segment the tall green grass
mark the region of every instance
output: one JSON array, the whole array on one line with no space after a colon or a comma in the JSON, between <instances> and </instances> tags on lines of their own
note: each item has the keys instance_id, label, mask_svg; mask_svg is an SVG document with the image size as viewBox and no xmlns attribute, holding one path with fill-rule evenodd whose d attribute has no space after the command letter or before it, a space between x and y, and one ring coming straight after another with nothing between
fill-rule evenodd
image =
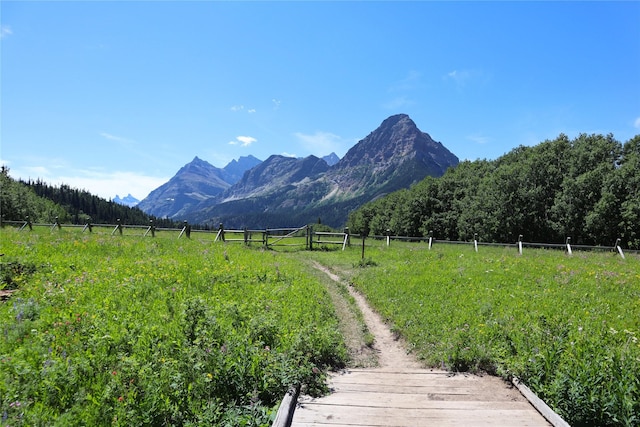
<instances>
[{"instance_id":1,"label":"tall green grass","mask_svg":"<svg viewBox=\"0 0 640 427\"><path fill-rule=\"evenodd\" d=\"M100 234L83 234L74 230L36 230L29 232L4 228L0 233L3 266L29 266L5 271L18 292L0 306L0 413L2 425L268 425L289 385L301 382L311 394L324 390L324 367L343 364L347 355L328 296L319 282L299 269L295 262L271 252L199 239L195 233L188 239Z\"/></svg>"},{"instance_id":2,"label":"tall green grass","mask_svg":"<svg viewBox=\"0 0 640 427\"><path fill-rule=\"evenodd\" d=\"M364 293L371 304L407 339L416 355L431 366L444 366L454 371L485 370L507 377L518 376L573 426L640 425L640 258L628 255L625 261L615 254L576 252L571 257L560 251L527 250L520 257L514 249L481 247L477 254L471 246L437 245L429 251L426 244L394 244L390 247L379 245L367 248L368 263L360 262L360 249L355 247L345 253L313 254L329 262L334 255L342 257L338 265L369 266L356 269L353 279L355 286Z\"/></svg>"}]
</instances>

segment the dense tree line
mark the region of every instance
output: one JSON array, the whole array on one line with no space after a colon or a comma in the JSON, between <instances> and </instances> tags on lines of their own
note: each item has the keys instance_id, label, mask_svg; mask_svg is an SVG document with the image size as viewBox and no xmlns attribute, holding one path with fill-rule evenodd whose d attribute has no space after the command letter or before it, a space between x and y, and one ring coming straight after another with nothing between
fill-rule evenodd
<instances>
[{"instance_id":1,"label":"dense tree line","mask_svg":"<svg viewBox=\"0 0 640 427\"><path fill-rule=\"evenodd\" d=\"M8 167L2 166L0 173L0 212L3 220L16 221L20 221L24 220L28 217L33 222L51 222L53 218L58 217L63 222L69 222L70 218L65 210L54 202L41 197L37 196L33 190L27 186L14 180L8 175L9 171Z\"/></svg>"},{"instance_id":2,"label":"dense tree line","mask_svg":"<svg viewBox=\"0 0 640 427\"><path fill-rule=\"evenodd\" d=\"M57 216L61 223L85 224L89 221L97 223L115 224L119 218L123 224L136 225L146 225L152 219L158 227L179 227L174 221L156 218L145 213L137 208L131 208L91 194L87 191L75 189L67 185L53 186L47 184L40 180L16 181L9 176L9 169L3 166L0 172L0 211L4 220L22 221L28 216L31 222L52 223Z\"/></svg>"},{"instance_id":3,"label":"dense tree line","mask_svg":"<svg viewBox=\"0 0 640 427\"><path fill-rule=\"evenodd\" d=\"M396 235L425 236L432 230L436 239L469 240L476 232L483 241L498 242L515 242L521 233L526 241L560 243L570 236L575 244L612 245L618 237L630 248L640 248L640 134L622 145L611 136L581 134L572 140L562 133L558 138L530 147L521 146L493 161L484 160L466 161L449 170L440 178L429 177L407 190L402 190L367 204L350 214L348 224L355 233L384 234L387 229Z\"/></svg>"}]
</instances>

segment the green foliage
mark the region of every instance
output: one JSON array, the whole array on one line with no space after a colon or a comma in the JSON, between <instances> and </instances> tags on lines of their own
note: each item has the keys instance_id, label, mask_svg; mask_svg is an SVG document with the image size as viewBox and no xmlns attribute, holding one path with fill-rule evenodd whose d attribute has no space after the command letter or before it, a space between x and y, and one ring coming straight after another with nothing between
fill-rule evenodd
<instances>
[{"instance_id":1,"label":"green foliage","mask_svg":"<svg viewBox=\"0 0 640 427\"><path fill-rule=\"evenodd\" d=\"M369 254L379 265L364 269L355 269L352 281L381 315L391 323L394 330L404 336L417 356L433 367L444 365L453 370L486 370L506 377L518 376L572 426L591 426L638 425L640 410L640 258L630 254L625 261L614 254L579 252L570 257L559 251L527 250L520 257L514 249L482 247L477 254L471 246L435 245L431 251L423 244L404 244L395 242L392 247L380 246L367 248ZM341 262L357 264L358 250L354 248L343 253ZM333 254L312 253L314 257L335 258Z\"/></svg>"},{"instance_id":2,"label":"green foliage","mask_svg":"<svg viewBox=\"0 0 640 427\"><path fill-rule=\"evenodd\" d=\"M19 288L21 283L37 270L36 264L30 263L24 264L18 261L11 261L3 260L0 264L0 290L5 289L15 289Z\"/></svg>"},{"instance_id":3,"label":"green foliage","mask_svg":"<svg viewBox=\"0 0 640 427\"><path fill-rule=\"evenodd\" d=\"M375 261L370 258L361 258L359 261L353 264L354 267L364 268L378 265Z\"/></svg>"},{"instance_id":4,"label":"green foliage","mask_svg":"<svg viewBox=\"0 0 640 427\"><path fill-rule=\"evenodd\" d=\"M58 217L60 221L66 222L70 220L70 217L64 209L55 203L45 198L38 196L31 188L13 180L9 175L9 170L6 166L2 166L0 173L0 212L4 220L16 220L23 221L28 217L33 222L53 222L54 218Z\"/></svg>"},{"instance_id":5,"label":"green foliage","mask_svg":"<svg viewBox=\"0 0 640 427\"><path fill-rule=\"evenodd\" d=\"M494 161L479 160L462 162L439 178L428 177L408 190L399 191L365 205L350 214L348 225L355 232L381 235L389 228L393 234L409 236L425 236L431 230L437 239L468 240L477 232L483 241L501 242L515 242L521 233L528 242L563 242L569 236L575 244L589 244L612 245L619 236L628 248L640 248L640 135L622 145L611 136L581 134L571 141L564 134L552 141L545 141L534 147L519 147Z\"/></svg>"},{"instance_id":6,"label":"green foliage","mask_svg":"<svg viewBox=\"0 0 640 427\"><path fill-rule=\"evenodd\" d=\"M303 273L293 261L271 252L195 239L137 238L75 232L53 233L40 228L28 233L5 227L0 235L3 252L22 266L47 265L22 276L19 291L5 303L0 303L0 412L6 425L269 425L282 396L291 384L302 383L309 394L324 392L325 367L342 365L347 357L328 294L317 280Z\"/></svg>"},{"instance_id":7,"label":"green foliage","mask_svg":"<svg viewBox=\"0 0 640 427\"><path fill-rule=\"evenodd\" d=\"M62 223L84 224L88 222L114 224L119 218L123 224L147 225L152 219L157 227L180 227L174 221L156 218L146 214L139 209L118 204L93 195L86 191L72 188L67 185L51 186L39 180L35 181L15 181L9 175L9 169L3 166L0 175L0 209L4 220L13 221L24 221L28 218L33 223L53 223L56 217Z\"/></svg>"}]
</instances>

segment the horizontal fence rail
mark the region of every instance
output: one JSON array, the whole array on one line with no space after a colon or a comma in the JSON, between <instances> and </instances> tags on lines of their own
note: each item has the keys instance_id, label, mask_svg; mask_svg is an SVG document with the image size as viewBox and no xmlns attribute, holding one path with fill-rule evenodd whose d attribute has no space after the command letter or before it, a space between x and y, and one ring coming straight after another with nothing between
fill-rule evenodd
<instances>
[{"instance_id":1,"label":"horizontal fence rail","mask_svg":"<svg viewBox=\"0 0 640 427\"><path fill-rule=\"evenodd\" d=\"M427 242L429 250L436 244L463 245L472 246L476 252L483 246L509 247L516 248L521 256L525 248L534 248L562 250L571 255L574 250L585 251L602 251L615 252L625 259L625 252L639 254L640 250L622 249L620 238L611 246L575 245L571 243L571 237L567 237L565 243L526 242L521 235L516 243L481 242L476 233L472 241L454 241L434 238L432 231L427 237L419 236L406 236L392 235L389 231L384 235L373 235L351 234L346 227L343 232L314 231L312 226L264 229L225 229L222 223L217 229L195 229L185 221L182 228L170 228L156 227L152 221L147 225L125 225L119 221L115 224L61 224L57 219L52 223L33 223L27 219L22 221L2 220L0 226L11 226L20 230L31 230L35 227L46 227L53 231L64 229L81 229L82 233L92 233L95 229L115 235L155 237L156 233L178 233L177 238L191 238L192 234L211 237L214 242L239 242L246 245L257 244L267 247L303 247L310 250L317 248L327 248L331 245L339 246L343 251L350 246L352 239L362 239L363 259L366 240L384 241L388 247L393 241L416 242Z\"/></svg>"}]
</instances>

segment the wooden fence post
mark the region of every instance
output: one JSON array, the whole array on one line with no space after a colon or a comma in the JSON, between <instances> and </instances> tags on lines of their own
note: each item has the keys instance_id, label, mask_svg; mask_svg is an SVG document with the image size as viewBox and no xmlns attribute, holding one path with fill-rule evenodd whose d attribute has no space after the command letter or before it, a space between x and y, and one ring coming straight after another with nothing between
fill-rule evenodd
<instances>
[{"instance_id":1,"label":"wooden fence post","mask_svg":"<svg viewBox=\"0 0 640 427\"><path fill-rule=\"evenodd\" d=\"M430 251L432 247L433 237L433 232L431 229L428 233L428 248Z\"/></svg>"},{"instance_id":2,"label":"wooden fence post","mask_svg":"<svg viewBox=\"0 0 640 427\"><path fill-rule=\"evenodd\" d=\"M219 226L218 232L214 241L218 241L219 239L224 242L225 240L223 223L220 223Z\"/></svg>"},{"instance_id":3,"label":"wooden fence post","mask_svg":"<svg viewBox=\"0 0 640 427\"><path fill-rule=\"evenodd\" d=\"M313 227L311 226L307 226L307 246L309 250L313 250Z\"/></svg>"},{"instance_id":4,"label":"wooden fence post","mask_svg":"<svg viewBox=\"0 0 640 427\"><path fill-rule=\"evenodd\" d=\"M346 243L350 248L350 237L349 228L345 226L344 231L346 239Z\"/></svg>"},{"instance_id":5,"label":"wooden fence post","mask_svg":"<svg viewBox=\"0 0 640 427\"><path fill-rule=\"evenodd\" d=\"M189 239L190 239L191 227L185 219L183 228L178 237L179 238L184 234Z\"/></svg>"},{"instance_id":6,"label":"wooden fence post","mask_svg":"<svg viewBox=\"0 0 640 427\"><path fill-rule=\"evenodd\" d=\"M153 222L153 220L149 220L149 226L145 232L143 236L144 237L146 237L147 236L150 231L153 238L154 236L155 238L155 226Z\"/></svg>"},{"instance_id":7,"label":"wooden fence post","mask_svg":"<svg viewBox=\"0 0 640 427\"><path fill-rule=\"evenodd\" d=\"M57 226L58 230L61 230L61 225L59 221L59 217L57 216L56 215L54 222L54 223L51 228L51 232L54 228L56 228Z\"/></svg>"},{"instance_id":8,"label":"wooden fence post","mask_svg":"<svg viewBox=\"0 0 640 427\"><path fill-rule=\"evenodd\" d=\"M475 252L478 252L478 237L477 233L474 233L474 244Z\"/></svg>"},{"instance_id":9,"label":"wooden fence post","mask_svg":"<svg viewBox=\"0 0 640 427\"><path fill-rule=\"evenodd\" d=\"M386 245L389 246L390 246L390 233L391 233L390 229L387 229L386 232Z\"/></svg>"},{"instance_id":10,"label":"wooden fence post","mask_svg":"<svg viewBox=\"0 0 640 427\"><path fill-rule=\"evenodd\" d=\"M522 255L523 253L523 243L522 245L523 236L521 233L519 236L518 243L519 255Z\"/></svg>"},{"instance_id":11,"label":"wooden fence post","mask_svg":"<svg viewBox=\"0 0 640 427\"><path fill-rule=\"evenodd\" d=\"M123 228L121 222L121 221L118 217L117 222L117 224L111 234L112 236L114 235L117 230L122 237L123 232Z\"/></svg>"},{"instance_id":12,"label":"wooden fence post","mask_svg":"<svg viewBox=\"0 0 640 427\"><path fill-rule=\"evenodd\" d=\"M29 227L30 231L32 231L32 224L29 218L29 216L26 216L25 221L25 222L19 230L20 232L23 229L27 226Z\"/></svg>"},{"instance_id":13,"label":"wooden fence post","mask_svg":"<svg viewBox=\"0 0 640 427\"><path fill-rule=\"evenodd\" d=\"M572 255L571 244L571 237L567 237L566 240L566 248L569 255Z\"/></svg>"},{"instance_id":14,"label":"wooden fence post","mask_svg":"<svg viewBox=\"0 0 640 427\"><path fill-rule=\"evenodd\" d=\"M246 228L245 226L243 230L244 240L244 244L247 245L248 245L249 235L247 226Z\"/></svg>"},{"instance_id":15,"label":"wooden fence post","mask_svg":"<svg viewBox=\"0 0 640 427\"><path fill-rule=\"evenodd\" d=\"M91 234L92 230L92 227L91 220L89 217L82 231L84 234L84 231L88 229Z\"/></svg>"},{"instance_id":16,"label":"wooden fence post","mask_svg":"<svg viewBox=\"0 0 640 427\"><path fill-rule=\"evenodd\" d=\"M366 234L364 233L362 233L362 253L361 257L363 261L365 258L365 244Z\"/></svg>"},{"instance_id":17,"label":"wooden fence post","mask_svg":"<svg viewBox=\"0 0 640 427\"><path fill-rule=\"evenodd\" d=\"M620 245L621 241L620 237L619 239L618 237L615 243L615 247L619 253L623 260L625 257L622 249Z\"/></svg>"}]
</instances>

